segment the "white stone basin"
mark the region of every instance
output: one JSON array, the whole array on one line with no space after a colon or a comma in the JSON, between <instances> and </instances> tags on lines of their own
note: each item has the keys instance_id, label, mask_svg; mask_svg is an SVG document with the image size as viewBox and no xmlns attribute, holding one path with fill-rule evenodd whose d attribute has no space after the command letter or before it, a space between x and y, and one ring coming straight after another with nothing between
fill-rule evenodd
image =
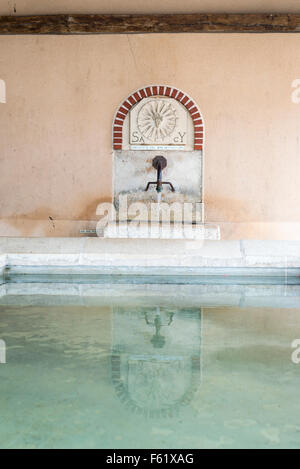
<instances>
[{"instance_id":1,"label":"white stone basin","mask_svg":"<svg viewBox=\"0 0 300 469\"><path fill-rule=\"evenodd\" d=\"M192 224L172 223L166 224L158 222L149 222L123 221L125 222L110 223L104 228L103 237L106 238L134 238L157 239L174 239L207 240L220 240L220 230L219 226L210 224Z\"/></svg>"}]
</instances>

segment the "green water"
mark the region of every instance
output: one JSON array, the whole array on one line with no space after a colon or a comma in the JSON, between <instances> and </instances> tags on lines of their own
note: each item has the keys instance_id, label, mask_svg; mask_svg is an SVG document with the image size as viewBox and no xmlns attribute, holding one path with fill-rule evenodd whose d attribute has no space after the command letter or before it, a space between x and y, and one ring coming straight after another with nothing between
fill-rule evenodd
<instances>
[{"instance_id":1,"label":"green water","mask_svg":"<svg viewBox=\"0 0 300 469\"><path fill-rule=\"evenodd\" d=\"M256 305L254 289L250 307L234 299L235 290L229 305L225 292L223 302L219 294L217 304L205 304L196 298L192 301L188 291L181 290L179 299L151 288L151 296L146 287L144 291L129 287L119 294L117 285L109 294L64 295L63 289L50 295L14 292L0 297L0 339L6 342L6 364L0 364L0 411L0 448L300 448L300 365L293 364L291 343L300 336L300 307L277 307L278 299L267 306Z\"/></svg>"}]
</instances>

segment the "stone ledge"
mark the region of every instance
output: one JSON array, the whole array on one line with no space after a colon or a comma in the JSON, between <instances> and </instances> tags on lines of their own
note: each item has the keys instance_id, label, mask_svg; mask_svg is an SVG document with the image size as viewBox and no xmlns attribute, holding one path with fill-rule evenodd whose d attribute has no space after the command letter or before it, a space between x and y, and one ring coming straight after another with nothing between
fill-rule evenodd
<instances>
[{"instance_id":1,"label":"stone ledge","mask_svg":"<svg viewBox=\"0 0 300 469\"><path fill-rule=\"evenodd\" d=\"M6 266L52 266L76 268L81 267L86 267L88 271L94 267L107 267L120 268L126 271L126 267L135 268L158 268L171 270L177 268L208 268L215 269L220 268L267 269L300 269L300 241L259 241L219 241L147 239L112 239L90 238L0 238L0 270Z\"/></svg>"},{"instance_id":2,"label":"stone ledge","mask_svg":"<svg viewBox=\"0 0 300 469\"><path fill-rule=\"evenodd\" d=\"M271 256L282 257L282 256L293 257L299 258L300 254L300 241L279 241L269 240L268 242L264 241L248 240L241 240L241 249L247 257L267 257Z\"/></svg>"},{"instance_id":3,"label":"stone ledge","mask_svg":"<svg viewBox=\"0 0 300 469\"><path fill-rule=\"evenodd\" d=\"M103 238L111 238L156 239L173 239L196 240L220 240L220 230L218 226L206 224L192 224L172 223L164 225L164 224L157 222L148 223L144 222L138 223L130 221L123 221L125 222L113 223L109 223L105 228L103 234Z\"/></svg>"}]
</instances>

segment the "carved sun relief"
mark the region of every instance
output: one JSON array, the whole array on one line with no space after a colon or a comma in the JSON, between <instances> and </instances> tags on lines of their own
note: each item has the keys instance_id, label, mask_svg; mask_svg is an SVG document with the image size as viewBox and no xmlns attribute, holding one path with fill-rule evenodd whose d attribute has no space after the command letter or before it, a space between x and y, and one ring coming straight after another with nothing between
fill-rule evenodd
<instances>
[{"instance_id":1,"label":"carved sun relief","mask_svg":"<svg viewBox=\"0 0 300 469\"><path fill-rule=\"evenodd\" d=\"M176 111L168 101L164 100L159 100L157 99L152 101L148 101L140 110L137 117L137 125L140 132L145 138L154 142L163 141L175 131L177 116L176 118Z\"/></svg>"},{"instance_id":2,"label":"carved sun relief","mask_svg":"<svg viewBox=\"0 0 300 469\"><path fill-rule=\"evenodd\" d=\"M130 112L130 143L133 147L137 144L138 148L132 148L137 149L144 145L150 147L155 147L163 145L165 147L179 145L182 150L182 145L186 145L187 141L187 123L188 111L178 102L172 98L160 97L150 97L144 99L135 105Z\"/></svg>"}]
</instances>

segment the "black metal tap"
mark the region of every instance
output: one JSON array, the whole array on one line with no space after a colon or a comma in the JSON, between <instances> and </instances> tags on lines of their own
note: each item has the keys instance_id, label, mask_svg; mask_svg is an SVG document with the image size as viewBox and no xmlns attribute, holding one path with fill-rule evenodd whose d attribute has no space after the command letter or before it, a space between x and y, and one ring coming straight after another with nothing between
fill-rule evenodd
<instances>
[{"instance_id":1,"label":"black metal tap","mask_svg":"<svg viewBox=\"0 0 300 469\"><path fill-rule=\"evenodd\" d=\"M157 156L153 159L152 164L152 165L157 171L157 181L155 182L148 182L147 186L145 190L146 191L148 191L150 185L156 184L156 190L158 193L162 192L163 187L163 184L169 185L173 193L175 191L174 187L171 182L166 181L162 181L162 171L167 165L167 161L165 157L161 156Z\"/></svg>"}]
</instances>

